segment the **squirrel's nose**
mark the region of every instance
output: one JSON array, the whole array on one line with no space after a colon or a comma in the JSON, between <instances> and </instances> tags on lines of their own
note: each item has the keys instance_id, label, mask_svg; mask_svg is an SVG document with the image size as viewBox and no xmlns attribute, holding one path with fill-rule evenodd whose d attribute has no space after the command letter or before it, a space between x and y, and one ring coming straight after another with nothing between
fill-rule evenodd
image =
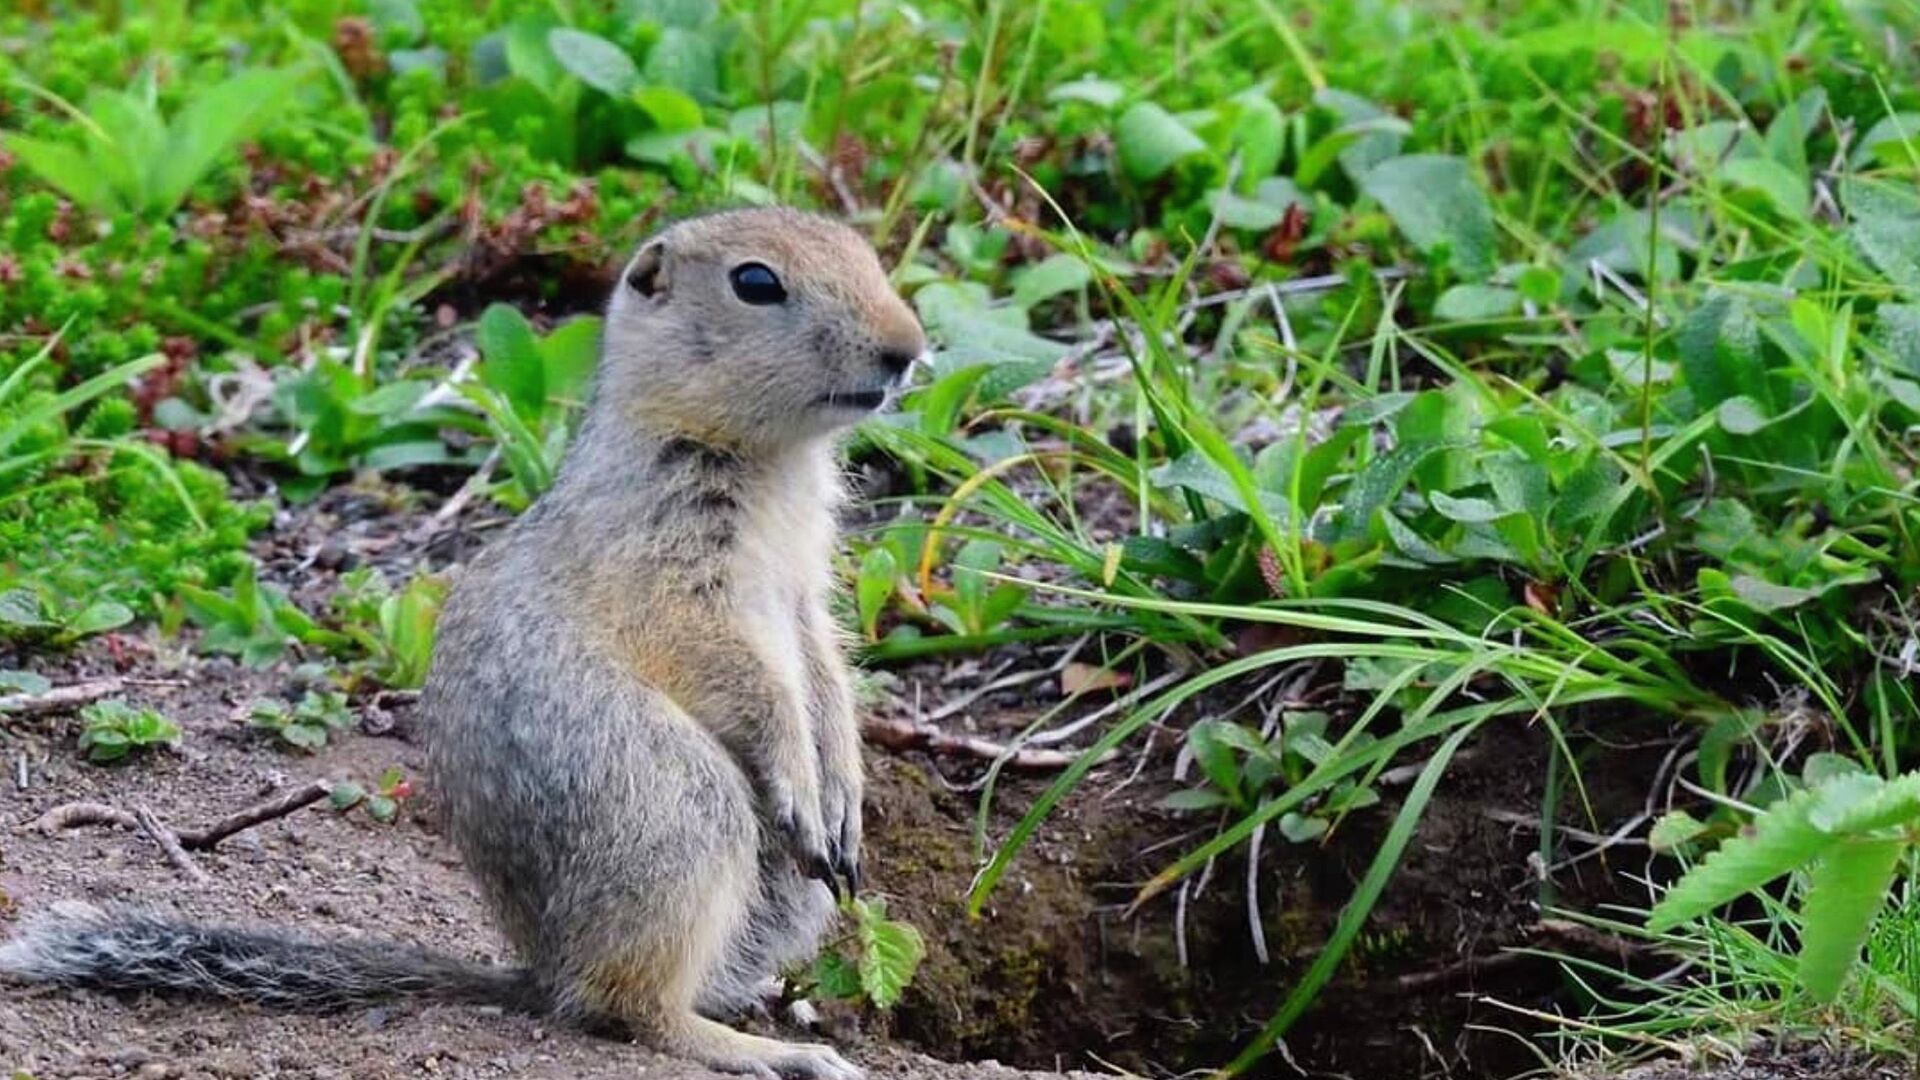
<instances>
[{"instance_id":1,"label":"squirrel's nose","mask_svg":"<svg viewBox=\"0 0 1920 1080\"><path fill-rule=\"evenodd\" d=\"M906 349L895 346L881 346L877 357L880 365L892 375L896 377L904 375L919 355L919 351Z\"/></svg>"}]
</instances>

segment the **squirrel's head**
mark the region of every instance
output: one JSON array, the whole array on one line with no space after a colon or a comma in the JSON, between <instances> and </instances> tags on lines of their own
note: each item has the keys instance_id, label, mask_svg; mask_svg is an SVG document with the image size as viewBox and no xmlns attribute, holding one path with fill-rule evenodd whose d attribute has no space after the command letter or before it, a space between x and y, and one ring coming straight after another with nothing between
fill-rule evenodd
<instances>
[{"instance_id":1,"label":"squirrel's head","mask_svg":"<svg viewBox=\"0 0 1920 1080\"><path fill-rule=\"evenodd\" d=\"M893 288L872 247L854 231L833 221L789 209L749 209L698 217L670 226L644 243L625 268L609 307L604 333L603 391L618 386L619 408L650 428L723 443L777 445L817 438L849 425L882 406L927 345L919 321Z\"/></svg>"}]
</instances>

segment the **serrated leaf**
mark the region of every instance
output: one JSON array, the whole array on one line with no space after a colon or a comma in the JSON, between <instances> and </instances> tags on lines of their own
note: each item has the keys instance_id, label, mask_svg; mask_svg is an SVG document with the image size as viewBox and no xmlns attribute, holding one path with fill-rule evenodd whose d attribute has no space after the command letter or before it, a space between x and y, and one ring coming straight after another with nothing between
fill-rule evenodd
<instances>
[{"instance_id":1,"label":"serrated leaf","mask_svg":"<svg viewBox=\"0 0 1920 1080\"><path fill-rule=\"evenodd\" d=\"M1446 248L1449 266L1464 279L1483 280L1493 269L1495 230L1490 206L1464 159L1447 155L1419 154L1388 159L1367 171L1360 184L1365 192L1379 202L1407 238L1424 253Z\"/></svg>"},{"instance_id":2,"label":"serrated leaf","mask_svg":"<svg viewBox=\"0 0 1920 1080\"><path fill-rule=\"evenodd\" d=\"M1899 839L1844 842L1831 847L1809 873L1807 895L1801 911L1801 945L1798 980L1817 1003L1832 1003L1857 959L1875 916L1884 904L1905 843Z\"/></svg>"},{"instance_id":3,"label":"serrated leaf","mask_svg":"<svg viewBox=\"0 0 1920 1080\"><path fill-rule=\"evenodd\" d=\"M556 27L548 31L547 42L553 56L562 67L589 86L612 97L624 97L636 87L639 79L638 68L624 50L612 42L596 34L569 27Z\"/></svg>"},{"instance_id":4,"label":"serrated leaf","mask_svg":"<svg viewBox=\"0 0 1920 1080\"><path fill-rule=\"evenodd\" d=\"M879 918L861 919L859 931L862 946L859 968L861 989L876 1007L887 1009L897 1004L925 954L924 942L917 929L907 923Z\"/></svg>"},{"instance_id":5,"label":"serrated leaf","mask_svg":"<svg viewBox=\"0 0 1920 1080\"><path fill-rule=\"evenodd\" d=\"M861 975L857 966L837 951L825 951L817 956L811 970L812 981L819 992L830 999L847 1000L857 999L862 993Z\"/></svg>"},{"instance_id":6,"label":"serrated leaf","mask_svg":"<svg viewBox=\"0 0 1920 1080\"><path fill-rule=\"evenodd\" d=\"M1813 825L1809 817L1816 797L1812 791L1800 791L1778 802L1755 819L1748 831L1729 839L1669 889L1648 915L1648 929L1660 933L1706 913L1805 864L1833 842L1830 836Z\"/></svg>"},{"instance_id":7,"label":"serrated leaf","mask_svg":"<svg viewBox=\"0 0 1920 1080\"><path fill-rule=\"evenodd\" d=\"M1854 835L1911 822L1920 815L1920 773L1908 773L1889 781L1870 773L1860 772L1828 779L1817 787L1809 818L1813 826L1832 836Z\"/></svg>"}]
</instances>

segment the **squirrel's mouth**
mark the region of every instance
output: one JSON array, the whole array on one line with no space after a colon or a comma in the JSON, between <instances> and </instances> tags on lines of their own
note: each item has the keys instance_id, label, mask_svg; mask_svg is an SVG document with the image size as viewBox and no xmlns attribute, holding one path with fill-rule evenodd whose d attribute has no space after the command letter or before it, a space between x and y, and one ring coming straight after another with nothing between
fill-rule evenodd
<instances>
[{"instance_id":1,"label":"squirrel's mouth","mask_svg":"<svg viewBox=\"0 0 1920 1080\"><path fill-rule=\"evenodd\" d=\"M833 391L817 399L818 404L829 407L873 411L885 404L889 392L884 389L865 389Z\"/></svg>"}]
</instances>

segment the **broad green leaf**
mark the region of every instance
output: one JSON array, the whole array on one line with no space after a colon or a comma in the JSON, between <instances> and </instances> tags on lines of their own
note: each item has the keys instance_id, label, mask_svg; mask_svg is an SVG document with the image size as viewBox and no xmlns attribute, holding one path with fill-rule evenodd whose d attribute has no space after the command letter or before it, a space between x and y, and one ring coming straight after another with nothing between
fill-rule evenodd
<instances>
[{"instance_id":1,"label":"broad green leaf","mask_svg":"<svg viewBox=\"0 0 1920 1080\"><path fill-rule=\"evenodd\" d=\"M1239 94L1234 98L1237 114L1229 142L1240 164L1239 191L1250 193L1261 179L1272 177L1284 153L1286 130L1285 119L1280 109L1262 93L1256 91Z\"/></svg>"},{"instance_id":2,"label":"broad green leaf","mask_svg":"<svg viewBox=\"0 0 1920 1080\"><path fill-rule=\"evenodd\" d=\"M1816 598L1820 594L1813 590L1777 584L1752 575L1740 574L1732 577L1730 582L1733 594L1755 610L1766 612L1776 611L1798 606Z\"/></svg>"},{"instance_id":3,"label":"broad green leaf","mask_svg":"<svg viewBox=\"0 0 1920 1080\"><path fill-rule=\"evenodd\" d=\"M1374 458L1347 487L1337 521L1339 538L1363 537L1370 527L1374 512L1388 505L1406 486L1416 469L1430 457L1447 448L1444 443L1430 442L1404 443Z\"/></svg>"},{"instance_id":4,"label":"broad green leaf","mask_svg":"<svg viewBox=\"0 0 1920 1080\"><path fill-rule=\"evenodd\" d=\"M1130 107L1118 120L1115 132L1115 145L1121 164L1129 176L1138 183L1156 179L1184 160L1204 154L1207 149L1206 144L1186 126L1160 106L1150 102L1140 102Z\"/></svg>"},{"instance_id":5,"label":"broad green leaf","mask_svg":"<svg viewBox=\"0 0 1920 1080\"><path fill-rule=\"evenodd\" d=\"M56 625L44 612L42 601L37 593L25 587L12 589L0 594L0 626L9 626L27 629L51 628Z\"/></svg>"},{"instance_id":6,"label":"broad green leaf","mask_svg":"<svg viewBox=\"0 0 1920 1080\"><path fill-rule=\"evenodd\" d=\"M523 417L537 416L546 403L545 379L538 339L528 321L511 305L495 302L484 311L477 325L475 339L482 356L478 371L481 382L504 396Z\"/></svg>"},{"instance_id":7,"label":"broad green leaf","mask_svg":"<svg viewBox=\"0 0 1920 1080\"><path fill-rule=\"evenodd\" d=\"M1504 318L1519 314L1521 310L1521 296L1515 290L1503 287L1474 284L1453 285L1435 302L1434 315L1436 319L1445 322L1479 322Z\"/></svg>"},{"instance_id":8,"label":"broad green leaf","mask_svg":"<svg viewBox=\"0 0 1920 1080\"><path fill-rule=\"evenodd\" d=\"M1278 829L1286 839L1295 843L1305 843L1319 838L1328 831L1330 824L1326 819L1318 816L1307 816L1295 811L1288 811L1282 814L1278 822Z\"/></svg>"},{"instance_id":9,"label":"broad green leaf","mask_svg":"<svg viewBox=\"0 0 1920 1080\"><path fill-rule=\"evenodd\" d=\"M1801 911L1801 947L1798 975L1801 984L1817 1003L1833 1002L1859 955L1875 915L1887 901L1889 887L1906 843L1899 839L1845 841L1833 844L1808 874L1808 890Z\"/></svg>"},{"instance_id":10,"label":"broad green leaf","mask_svg":"<svg viewBox=\"0 0 1920 1080\"><path fill-rule=\"evenodd\" d=\"M1868 168L1875 163L1888 167L1920 168L1920 113L1904 112L1884 117L1873 125L1855 145L1849 163L1856 169Z\"/></svg>"},{"instance_id":11,"label":"broad green leaf","mask_svg":"<svg viewBox=\"0 0 1920 1080\"><path fill-rule=\"evenodd\" d=\"M1887 303L1879 306L1875 313L1875 324L1872 341L1884 349L1904 374L1920 376L1920 304L1901 304Z\"/></svg>"},{"instance_id":12,"label":"broad green leaf","mask_svg":"<svg viewBox=\"0 0 1920 1080\"><path fill-rule=\"evenodd\" d=\"M1170 793L1160 801L1160 806L1165 809L1176 811L1199 811L1213 809L1228 805L1228 800L1223 793L1212 789L1186 789Z\"/></svg>"},{"instance_id":13,"label":"broad green leaf","mask_svg":"<svg viewBox=\"0 0 1920 1080\"><path fill-rule=\"evenodd\" d=\"M125 605L114 601L98 601L84 608L67 626L67 632L75 636L85 636L100 633L123 626L133 621L135 613Z\"/></svg>"},{"instance_id":14,"label":"broad green leaf","mask_svg":"<svg viewBox=\"0 0 1920 1080\"><path fill-rule=\"evenodd\" d=\"M1471 497L1458 498L1441 491L1430 492L1429 500L1434 509L1449 519L1460 523L1479 524L1490 523L1503 516L1504 512L1500 507L1485 499Z\"/></svg>"},{"instance_id":15,"label":"broad green leaf","mask_svg":"<svg viewBox=\"0 0 1920 1080\"><path fill-rule=\"evenodd\" d=\"M0 694L19 693L29 695L40 695L52 688L52 683L44 676L31 672L19 670L0 670Z\"/></svg>"},{"instance_id":16,"label":"broad green leaf","mask_svg":"<svg viewBox=\"0 0 1920 1080\"><path fill-rule=\"evenodd\" d=\"M623 97L635 89L639 79L638 68L623 49L599 35L569 27L556 27L548 31L547 43L556 61L570 73L589 86L611 97Z\"/></svg>"},{"instance_id":17,"label":"broad green leaf","mask_svg":"<svg viewBox=\"0 0 1920 1080\"><path fill-rule=\"evenodd\" d=\"M1092 272L1079 257L1062 253L1052 255L1038 263L1020 267L1011 277L1013 301L1022 308L1029 309L1049 298L1082 289L1092 281Z\"/></svg>"},{"instance_id":18,"label":"broad green leaf","mask_svg":"<svg viewBox=\"0 0 1920 1080\"><path fill-rule=\"evenodd\" d=\"M1465 160L1454 156L1422 154L1394 158L1372 167L1360 182L1363 190L1380 203L1408 239L1425 253L1446 248L1449 267L1462 277L1472 280L1484 279L1493 269L1495 233L1491 210Z\"/></svg>"},{"instance_id":19,"label":"broad green leaf","mask_svg":"<svg viewBox=\"0 0 1920 1080\"><path fill-rule=\"evenodd\" d=\"M1856 179L1845 187L1845 205L1851 221L1849 236L1865 257L1911 298L1920 298L1920 197L1887 183Z\"/></svg>"},{"instance_id":20,"label":"broad green leaf","mask_svg":"<svg viewBox=\"0 0 1920 1080\"><path fill-rule=\"evenodd\" d=\"M144 207L148 204L150 183L149 171L168 153L166 125L153 105L128 93L106 89L98 89L89 94L85 111L107 135L109 141L91 156L92 164L106 175L108 182L119 192L124 206Z\"/></svg>"},{"instance_id":21,"label":"broad green leaf","mask_svg":"<svg viewBox=\"0 0 1920 1080\"><path fill-rule=\"evenodd\" d=\"M1703 409L1712 408L1731 397L1746 396L1763 403L1769 399L1761 351L1759 321L1747 300L1721 291L1687 314L1677 331L1676 342L1680 368L1697 404Z\"/></svg>"},{"instance_id":22,"label":"broad green leaf","mask_svg":"<svg viewBox=\"0 0 1920 1080\"><path fill-rule=\"evenodd\" d=\"M668 26L649 50L642 68L647 82L676 88L698 101L712 103L719 99L719 61L713 42L701 33L678 26Z\"/></svg>"},{"instance_id":23,"label":"broad green leaf","mask_svg":"<svg viewBox=\"0 0 1920 1080\"><path fill-rule=\"evenodd\" d=\"M1763 157L1746 157L1728 161L1721 168L1721 176L1728 183L1736 187L1757 191L1781 214L1800 220L1806 219L1811 200L1811 186L1807 177L1772 159Z\"/></svg>"},{"instance_id":24,"label":"broad green leaf","mask_svg":"<svg viewBox=\"0 0 1920 1080\"><path fill-rule=\"evenodd\" d=\"M1761 406L1750 397L1741 395L1726 399L1720 403L1716 410L1716 418L1722 430L1735 435L1751 435L1763 429L1770 421Z\"/></svg>"},{"instance_id":25,"label":"broad green leaf","mask_svg":"<svg viewBox=\"0 0 1920 1080\"><path fill-rule=\"evenodd\" d=\"M1754 820L1748 832L1730 838L1672 886L1649 913L1647 927L1654 932L1668 931L1802 866L1833 843L1830 836L1813 825L1809 817L1816 797L1812 791L1800 791L1772 805Z\"/></svg>"},{"instance_id":26,"label":"broad green leaf","mask_svg":"<svg viewBox=\"0 0 1920 1080\"><path fill-rule=\"evenodd\" d=\"M372 21L378 30L381 44L390 49L410 45L420 40L426 34L426 25L415 0L370 0L368 8Z\"/></svg>"},{"instance_id":27,"label":"broad green leaf","mask_svg":"<svg viewBox=\"0 0 1920 1080\"><path fill-rule=\"evenodd\" d=\"M1090 77L1083 78L1058 84L1052 87L1047 94L1048 101L1080 101L1102 109L1111 109L1124 98L1126 91L1122 85L1112 81Z\"/></svg>"},{"instance_id":28,"label":"broad green leaf","mask_svg":"<svg viewBox=\"0 0 1920 1080\"><path fill-rule=\"evenodd\" d=\"M547 36L554 25L552 19L546 15L523 16L508 24L504 30L504 49L508 70L533 87L550 102L562 97L568 74L553 53Z\"/></svg>"},{"instance_id":29,"label":"broad green leaf","mask_svg":"<svg viewBox=\"0 0 1920 1080\"><path fill-rule=\"evenodd\" d=\"M537 343L543 370L543 388L547 401L563 400L583 404L600 355L602 319L592 316L583 316L571 320L556 327Z\"/></svg>"},{"instance_id":30,"label":"broad green leaf","mask_svg":"<svg viewBox=\"0 0 1920 1080\"><path fill-rule=\"evenodd\" d=\"M1294 177L1303 187L1313 187L1320 173L1336 158L1349 179L1357 183L1376 165L1397 155L1410 128L1405 122L1368 100L1341 90L1329 88L1317 91L1314 96L1315 105L1332 113L1339 120L1339 127L1307 150Z\"/></svg>"},{"instance_id":31,"label":"broad green leaf","mask_svg":"<svg viewBox=\"0 0 1920 1080\"><path fill-rule=\"evenodd\" d=\"M698 102L686 93L669 86L646 86L634 90L631 95L633 101L645 111L661 131L671 133L694 131L702 127L705 122L705 116Z\"/></svg>"}]
</instances>

